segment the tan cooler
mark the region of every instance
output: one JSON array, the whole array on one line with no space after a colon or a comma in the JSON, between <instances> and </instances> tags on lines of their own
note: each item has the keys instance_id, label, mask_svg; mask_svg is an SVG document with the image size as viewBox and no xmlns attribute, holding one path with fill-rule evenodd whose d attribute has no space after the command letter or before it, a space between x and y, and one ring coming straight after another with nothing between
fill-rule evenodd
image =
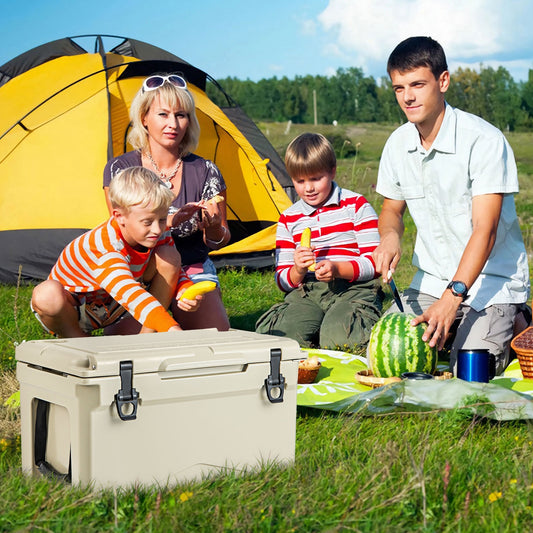
<instances>
[{"instance_id":1,"label":"tan cooler","mask_svg":"<svg viewBox=\"0 0 533 533\"><path fill-rule=\"evenodd\" d=\"M17 346L17 375L21 389L22 467L28 473L49 473L63 477L74 484L94 484L101 487L141 484L172 484L231 469L248 470L273 462L290 463L294 461L295 441L297 376L298 360L303 359L298 343L290 339L237 330L222 332L212 329L137 335L29 341Z\"/></svg>"}]
</instances>

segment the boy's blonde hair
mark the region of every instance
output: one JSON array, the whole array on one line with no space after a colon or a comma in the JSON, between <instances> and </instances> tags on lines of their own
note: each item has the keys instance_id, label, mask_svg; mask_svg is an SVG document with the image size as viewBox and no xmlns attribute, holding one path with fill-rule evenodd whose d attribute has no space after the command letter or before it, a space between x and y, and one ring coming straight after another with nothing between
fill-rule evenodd
<instances>
[{"instance_id":1,"label":"boy's blonde hair","mask_svg":"<svg viewBox=\"0 0 533 533\"><path fill-rule=\"evenodd\" d=\"M146 207L151 206L154 211L163 210L167 211L174 198L173 194L153 171L142 167L131 167L123 170L113 177L109 187L109 198L114 209L122 209L128 214L133 206Z\"/></svg>"},{"instance_id":2,"label":"boy's blonde hair","mask_svg":"<svg viewBox=\"0 0 533 533\"><path fill-rule=\"evenodd\" d=\"M157 95L160 95L160 101L170 107L182 108L188 114L189 120L189 125L180 146L181 150L181 158L195 151L199 143L200 131L200 126L196 115L194 99L192 95L188 89L176 87L170 83L166 82L156 89L148 91L139 90L133 100L130 109L130 118L132 123L132 127L128 135L128 141L133 148L143 151L149 151L149 143L148 132L143 124L143 120ZM168 74L161 74L165 76Z\"/></svg>"},{"instance_id":3,"label":"boy's blonde hair","mask_svg":"<svg viewBox=\"0 0 533 533\"><path fill-rule=\"evenodd\" d=\"M336 158L334 150L331 144L323 135L316 133L303 133L294 139L289 145L286 151L285 158L285 164L288 172L291 178L295 179L299 177L310 176L323 172L332 172L336 167Z\"/></svg>"}]
</instances>

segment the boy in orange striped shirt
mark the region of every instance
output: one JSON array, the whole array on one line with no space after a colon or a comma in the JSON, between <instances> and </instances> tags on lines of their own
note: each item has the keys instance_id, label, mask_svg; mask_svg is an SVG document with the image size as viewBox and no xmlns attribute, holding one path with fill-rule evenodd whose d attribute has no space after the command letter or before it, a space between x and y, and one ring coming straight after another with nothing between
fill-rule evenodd
<instances>
[{"instance_id":1,"label":"boy in orange striped shirt","mask_svg":"<svg viewBox=\"0 0 533 533\"><path fill-rule=\"evenodd\" d=\"M182 270L180 257L166 228L167 212L173 198L172 193L152 171L139 167L132 167L125 170L112 181L109 192L113 209L111 218L106 222L78 237L65 247L47 279L34 288L31 305L36 317L49 332L60 337L72 337L89 336L92 330L104 328L104 334L127 334L181 330L180 326L167 310L195 311L203 297L197 296L195 300L179 299L180 294L193 283Z\"/></svg>"}]
</instances>

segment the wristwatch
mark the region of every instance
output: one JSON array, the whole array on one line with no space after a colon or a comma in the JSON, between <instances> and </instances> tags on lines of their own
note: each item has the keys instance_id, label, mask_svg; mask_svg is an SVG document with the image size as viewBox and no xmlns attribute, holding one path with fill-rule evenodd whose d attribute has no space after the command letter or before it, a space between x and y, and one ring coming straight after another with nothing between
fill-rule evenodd
<instances>
[{"instance_id":1,"label":"wristwatch","mask_svg":"<svg viewBox=\"0 0 533 533\"><path fill-rule=\"evenodd\" d=\"M447 289L450 289L453 295L461 297L464 301L468 296L467 290L468 291L466 284L463 281L453 280L447 285Z\"/></svg>"}]
</instances>

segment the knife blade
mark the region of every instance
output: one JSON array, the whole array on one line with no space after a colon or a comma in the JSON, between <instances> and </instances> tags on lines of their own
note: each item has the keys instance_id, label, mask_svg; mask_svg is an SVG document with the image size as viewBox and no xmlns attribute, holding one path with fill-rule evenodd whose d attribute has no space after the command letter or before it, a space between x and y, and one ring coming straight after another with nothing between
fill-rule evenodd
<instances>
[{"instance_id":1,"label":"knife blade","mask_svg":"<svg viewBox=\"0 0 533 533\"><path fill-rule=\"evenodd\" d=\"M397 306L402 314L404 312L404 308L398 291L395 283L392 277L392 272L390 271L389 270L388 275L389 285L391 289L393 294L394 300Z\"/></svg>"}]
</instances>

